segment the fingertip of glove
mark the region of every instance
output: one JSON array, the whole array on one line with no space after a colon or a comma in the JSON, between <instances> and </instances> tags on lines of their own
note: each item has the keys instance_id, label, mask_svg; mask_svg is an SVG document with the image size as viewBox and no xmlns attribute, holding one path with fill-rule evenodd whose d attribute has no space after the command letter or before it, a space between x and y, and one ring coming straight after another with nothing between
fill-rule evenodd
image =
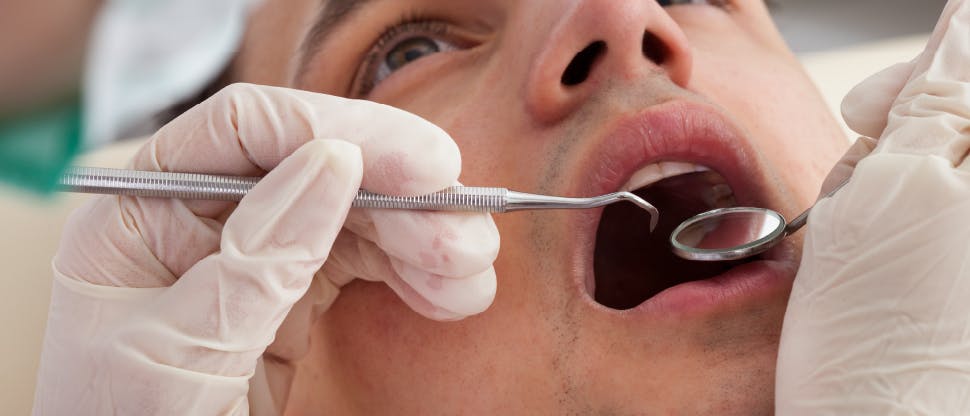
<instances>
[{"instance_id":1,"label":"fingertip of glove","mask_svg":"<svg viewBox=\"0 0 970 416\"><path fill-rule=\"evenodd\" d=\"M887 117L893 103L912 73L915 64L912 61L893 65L867 78L850 90L841 103L841 112L844 119L850 128L857 133L865 136L880 137L887 124Z\"/></svg>"},{"instance_id":2,"label":"fingertip of glove","mask_svg":"<svg viewBox=\"0 0 970 416\"><path fill-rule=\"evenodd\" d=\"M368 133L373 135L363 143L365 163L364 188L375 192L399 195L417 195L435 192L452 185L457 180L461 170L461 156L458 146L448 133L433 123L407 111L385 105L369 102L356 102L358 117L369 116L372 126Z\"/></svg>"},{"instance_id":3,"label":"fingertip of glove","mask_svg":"<svg viewBox=\"0 0 970 416\"><path fill-rule=\"evenodd\" d=\"M497 279L493 266L480 272L460 278L450 278L434 274L399 261L392 260L392 264L400 279L419 296L424 299L436 308L445 310L456 315L467 316L483 313L492 303L495 297L497 289Z\"/></svg>"},{"instance_id":4,"label":"fingertip of glove","mask_svg":"<svg viewBox=\"0 0 970 416\"><path fill-rule=\"evenodd\" d=\"M456 147L453 151L441 149L448 146L431 146L419 155L415 151L400 150L387 152L376 155L365 161L365 174L362 182L363 188L376 192L394 195L409 196L423 195L439 191L450 186L460 174L460 161Z\"/></svg>"},{"instance_id":5,"label":"fingertip of glove","mask_svg":"<svg viewBox=\"0 0 970 416\"><path fill-rule=\"evenodd\" d=\"M492 218L486 214L437 212L388 211L371 213L371 217L375 226L380 247L392 256L429 272L449 276L467 276L481 271L491 266L497 257L500 245L500 236Z\"/></svg>"}]
</instances>

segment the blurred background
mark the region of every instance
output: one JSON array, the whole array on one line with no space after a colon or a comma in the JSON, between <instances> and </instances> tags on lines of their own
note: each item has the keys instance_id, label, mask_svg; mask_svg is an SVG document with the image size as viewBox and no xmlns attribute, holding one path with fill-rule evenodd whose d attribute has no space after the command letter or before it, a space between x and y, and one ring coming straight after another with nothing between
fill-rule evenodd
<instances>
[{"instance_id":1,"label":"blurred background","mask_svg":"<svg viewBox=\"0 0 970 416\"><path fill-rule=\"evenodd\" d=\"M793 50L797 54L816 83L829 106L841 122L839 108L842 98L850 89L868 76L892 64L913 59L923 48L947 0L769 0L775 22ZM844 129L851 139L855 135L843 124Z\"/></svg>"},{"instance_id":2,"label":"blurred background","mask_svg":"<svg viewBox=\"0 0 970 416\"><path fill-rule=\"evenodd\" d=\"M828 51L892 39L926 34L928 28L933 27L946 1L939 0L772 0L770 2L776 23L794 51L801 54Z\"/></svg>"},{"instance_id":3,"label":"blurred background","mask_svg":"<svg viewBox=\"0 0 970 416\"><path fill-rule=\"evenodd\" d=\"M772 9L779 27L819 86L833 112L837 114L841 98L849 89L867 76L891 64L910 59L921 50L946 0L772 0ZM0 263L4 268L0 273L0 327L5 331L0 343L0 414L27 414L30 410L50 287L50 260L58 241L59 230L68 214L84 197L58 194L51 199L28 195L0 185ZM24 112L72 99L77 93L83 61L87 33L100 0L0 0L0 121ZM131 144L120 144L83 156L79 164L120 168L131 152Z\"/></svg>"}]
</instances>

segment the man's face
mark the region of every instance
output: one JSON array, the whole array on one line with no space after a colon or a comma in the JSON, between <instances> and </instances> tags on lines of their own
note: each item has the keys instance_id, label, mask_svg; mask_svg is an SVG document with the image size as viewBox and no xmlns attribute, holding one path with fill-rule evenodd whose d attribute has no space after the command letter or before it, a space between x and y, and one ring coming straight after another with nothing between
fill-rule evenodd
<instances>
[{"instance_id":1,"label":"man's face","mask_svg":"<svg viewBox=\"0 0 970 416\"><path fill-rule=\"evenodd\" d=\"M596 0L369 0L320 32L308 29L319 14L319 3L270 2L254 20L235 70L237 80L278 84L392 104L424 117L450 132L463 153L462 183L561 196L592 196L631 187L661 209L661 227L650 236L647 213L623 206L603 210L526 212L494 216L503 240L497 263L498 291L493 306L482 315L451 323L432 322L410 311L385 285L360 281L346 286L334 306L317 322L310 355L298 365L289 405L299 408L368 414L767 414L772 412L774 365L782 318L798 259L796 238L757 260L739 265L694 264L673 260L664 241L678 221L711 207L735 204L771 207L790 218L813 202L822 178L844 149L846 142L803 72L778 35L761 0L710 1ZM655 179L697 169L697 164L713 171L668 178L639 191Z\"/></svg>"}]
</instances>

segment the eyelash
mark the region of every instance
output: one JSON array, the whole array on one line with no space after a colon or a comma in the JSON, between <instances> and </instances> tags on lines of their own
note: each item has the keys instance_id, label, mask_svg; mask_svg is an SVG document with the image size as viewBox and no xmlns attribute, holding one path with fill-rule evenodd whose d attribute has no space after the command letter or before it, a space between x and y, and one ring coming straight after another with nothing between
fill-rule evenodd
<instances>
[{"instance_id":1,"label":"eyelash","mask_svg":"<svg viewBox=\"0 0 970 416\"><path fill-rule=\"evenodd\" d=\"M389 47L397 46L403 38L425 35L437 41L443 39L449 39L449 25L442 21L433 19L417 14L411 14L404 17L396 23L388 27L373 45L367 54L366 54L356 79L354 91L356 96L361 97L369 94L379 81L375 80L378 71L382 65ZM447 43L454 43L449 41L441 41Z\"/></svg>"}]
</instances>

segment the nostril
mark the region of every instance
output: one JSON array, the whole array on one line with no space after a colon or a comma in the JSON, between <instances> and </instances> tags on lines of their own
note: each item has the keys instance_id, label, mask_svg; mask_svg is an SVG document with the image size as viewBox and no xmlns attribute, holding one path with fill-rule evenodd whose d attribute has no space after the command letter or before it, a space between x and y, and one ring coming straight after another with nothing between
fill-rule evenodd
<instances>
[{"instance_id":1,"label":"nostril","mask_svg":"<svg viewBox=\"0 0 970 416\"><path fill-rule=\"evenodd\" d=\"M666 60L669 53L667 46L664 41L651 32L647 31L644 34L642 44L642 51L645 57L646 57L656 65L662 65Z\"/></svg>"},{"instance_id":2,"label":"nostril","mask_svg":"<svg viewBox=\"0 0 970 416\"><path fill-rule=\"evenodd\" d=\"M567 67L564 72L561 79L562 85L571 86L577 85L585 81L589 76L596 61L605 51L607 46L604 41L596 41L585 48L576 55Z\"/></svg>"}]
</instances>

